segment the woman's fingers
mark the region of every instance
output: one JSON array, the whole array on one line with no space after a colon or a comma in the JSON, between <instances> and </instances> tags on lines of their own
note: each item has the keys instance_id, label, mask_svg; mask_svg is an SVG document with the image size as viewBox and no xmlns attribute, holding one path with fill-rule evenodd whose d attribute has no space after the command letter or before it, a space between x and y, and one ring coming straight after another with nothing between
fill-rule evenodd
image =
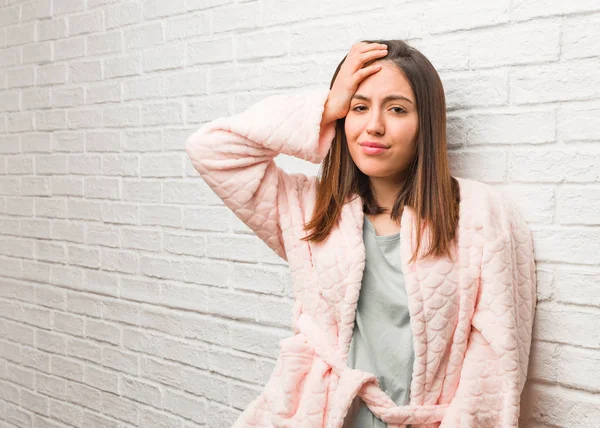
<instances>
[{"instance_id":1,"label":"woman's fingers","mask_svg":"<svg viewBox=\"0 0 600 428\"><path fill-rule=\"evenodd\" d=\"M352 46L340 68L329 94L325 112L328 117L342 118L346 115L349 109L352 97L362 80L381 69L380 65L372 65L364 67L365 63L387 56L387 46L383 44L377 43L360 42Z\"/></svg>"},{"instance_id":2,"label":"woman's fingers","mask_svg":"<svg viewBox=\"0 0 600 428\"><path fill-rule=\"evenodd\" d=\"M377 64L360 69L355 75L358 82L359 83L363 80L368 76L380 70L381 69L381 65Z\"/></svg>"},{"instance_id":3,"label":"woman's fingers","mask_svg":"<svg viewBox=\"0 0 600 428\"><path fill-rule=\"evenodd\" d=\"M350 58L350 61L355 67L354 73L355 72L362 68L364 64L372 60L385 57L387 54L387 47L368 47L370 48L361 51L357 53Z\"/></svg>"}]
</instances>

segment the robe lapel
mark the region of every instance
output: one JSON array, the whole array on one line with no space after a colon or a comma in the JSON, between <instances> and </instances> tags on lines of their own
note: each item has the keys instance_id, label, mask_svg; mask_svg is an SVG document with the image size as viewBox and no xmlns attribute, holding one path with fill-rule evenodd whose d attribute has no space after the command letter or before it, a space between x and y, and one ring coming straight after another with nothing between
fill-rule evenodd
<instances>
[{"instance_id":1,"label":"robe lapel","mask_svg":"<svg viewBox=\"0 0 600 428\"><path fill-rule=\"evenodd\" d=\"M407 264L416 245L412 223L414 216L412 209L405 207L402 214L400 231L401 239L401 260L399 260L405 280L407 290L411 329L413 333L413 343L415 351L415 360L413 370L413 380L411 388L411 396L421 394L425 381L427 354L427 343L423 298L418 280L416 263ZM349 256L353 254L355 270L349 273L353 280L347 287L344 298L340 305L341 320L339 331L338 346L343 359L347 361L349 348L353 333L357 308L365 265L366 256L363 238L364 215L362 207L362 199L358 197L348 203L344 209L348 209L353 215L356 228L353 232L359 239Z\"/></svg>"},{"instance_id":2,"label":"robe lapel","mask_svg":"<svg viewBox=\"0 0 600 428\"><path fill-rule=\"evenodd\" d=\"M405 207L401 216L400 241L401 264L408 300L408 305L415 357L411 386L411 404L422 404L438 398L426 396L436 379L436 374L439 369L444 369L440 365L447 347L451 342L451 333L454 329L458 312L458 275L453 275L458 269L458 263L453 263L446 257L430 258L408 263L416 247L416 230L413 223L416 213L409 207ZM364 214L362 208L362 199L358 197L345 205L344 209L348 209L354 220L350 222L355 229L343 231L353 247L348 252L348 257L353 257L352 264L353 268L347 274L350 281L347 286L343 298L339 303L340 318L338 342L338 350L346 362L353 333L357 308L365 265L366 256L363 236ZM429 231L425 229L419 254L424 255L429 241Z\"/></svg>"}]
</instances>

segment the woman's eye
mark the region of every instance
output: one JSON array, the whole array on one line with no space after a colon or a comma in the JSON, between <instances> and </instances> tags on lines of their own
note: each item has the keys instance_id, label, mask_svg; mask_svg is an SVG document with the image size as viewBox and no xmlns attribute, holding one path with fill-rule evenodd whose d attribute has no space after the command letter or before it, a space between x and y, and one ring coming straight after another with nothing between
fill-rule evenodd
<instances>
[{"instance_id":1,"label":"woman's eye","mask_svg":"<svg viewBox=\"0 0 600 428\"><path fill-rule=\"evenodd\" d=\"M402 113L406 111L405 110L399 107L393 107L392 110L400 110L396 112L398 113ZM357 109L366 108L365 106L357 106L352 109L354 111L362 111L364 110L359 110Z\"/></svg>"}]
</instances>

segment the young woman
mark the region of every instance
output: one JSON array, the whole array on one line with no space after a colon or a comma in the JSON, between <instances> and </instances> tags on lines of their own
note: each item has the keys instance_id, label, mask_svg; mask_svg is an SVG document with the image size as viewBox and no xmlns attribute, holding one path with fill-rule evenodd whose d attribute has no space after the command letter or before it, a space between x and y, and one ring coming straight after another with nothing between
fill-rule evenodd
<instances>
[{"instance_id":1,"label":"young woman","mask_svg":"<svg viewBox=\"0 0 600 428\"><path fill-rule=\"evenodd\" d=\"M193 164L215 194L279 256L288 262L294 278L293 335L282 340L275 367L262 393L242 413L233 427L472 427L518 427L520 397L526 378L536 297L536 279L533 246L528 226L512 202L488 184L450 175L447 156L445 95L438 74L425 56L401 40L357 42L338 66L329 88L264 98L240 114L215 119L190 136L185 147ZM281 152L322 165L319 177L285 173L272 159Z\"/></svg>"}]
</instances>

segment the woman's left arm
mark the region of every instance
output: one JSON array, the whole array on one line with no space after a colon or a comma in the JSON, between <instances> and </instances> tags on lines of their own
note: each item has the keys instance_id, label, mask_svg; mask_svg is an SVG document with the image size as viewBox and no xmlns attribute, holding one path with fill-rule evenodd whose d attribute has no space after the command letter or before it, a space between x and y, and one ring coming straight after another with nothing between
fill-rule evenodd
<instances>
[{"instance_id":1,"label":"woman's left arm","mask_svg":"<svg viewBox=\"0 0 600 428\"><path fill-rule=\"evenodd\" d=\"M484 236L493 237L484 242L480 283L471 324L472 327L457 390L440 424L440 428L517 428L519 423L520 401L527 375L534 316L537 301L536 272L532 236L527 223L511 201L496 193L492 199L496 205L493 210L496 214L491 216Z\"/></svg>"}]
</instances>

